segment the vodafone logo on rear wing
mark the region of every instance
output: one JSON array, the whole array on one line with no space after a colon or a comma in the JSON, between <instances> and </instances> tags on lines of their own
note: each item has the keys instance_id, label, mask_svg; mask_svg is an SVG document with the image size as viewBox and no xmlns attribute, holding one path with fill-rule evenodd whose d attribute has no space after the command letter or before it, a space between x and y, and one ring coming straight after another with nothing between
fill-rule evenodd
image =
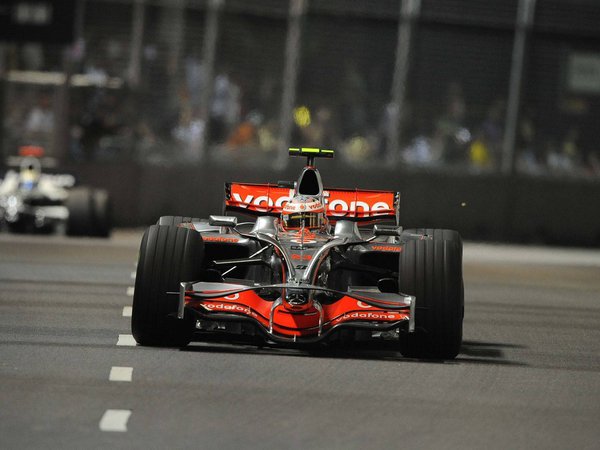
<instances>
[{"instance_id":1,"label":"vodafone logo on rear wing","mask_svg":"<svg viewBox=\"0 0 600 450\"><path fill-rule=\"evenodd\" d=\"M395 219L399 201L399 193L390 191L384 191L337 189L326 189L323 191L327 215L330 220L344 219L365 220ZM226 183L225 205L227 209L243 212L253 215L269 214L274 215L280 214L284 205L292 198L294 191L291 189L268 184L258 184Z\"/></svg>"}]
</instances>

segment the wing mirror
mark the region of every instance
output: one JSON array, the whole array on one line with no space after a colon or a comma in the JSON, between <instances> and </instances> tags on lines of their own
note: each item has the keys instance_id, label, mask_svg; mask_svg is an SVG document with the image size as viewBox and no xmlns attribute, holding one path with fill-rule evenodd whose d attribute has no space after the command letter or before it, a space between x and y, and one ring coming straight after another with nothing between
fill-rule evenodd
<instances>
[{"instance_id":1,"label":"wing mirror","mask_svg":"<svg viewBox=\"0 0 600 450\"><path fill-rule=\"evenodd\" d=\"M209 218L209 225L214 226L226 227L231 228L235 227L237 224L237 217L233 216L224 216L211 215Z\"/></svg>"},{"instance_id":2,"label":"wing mirror","mask_svg":"<svg viewBox=\"0 0 600 450\"><path fill-rule=\"evenodd\" d=\"M280 180L277 182L277 186L280 187L284 188L295 189L296 185L297 184L293 181Z\"/></svg>"},{"instance_id":3,"label":"wing mirror","mask_svg":"<svg viewBox=\"0 0 600 450\"><path fill-rule=\"evenodd\" d=\"M398 293L399 291L399 284L397 279L395 278L383 278L379 280L378 281L377 285L380 291L380 292L387 293Z\"/></svg>"},{"instance_id":4,"label":"wing mirror","mask_svg":"<svg viewBox=\"0 0 600 450\"><path fill-rule=\"evenodd\" d=\"M402 227L398 226L390 226L375 224L373 230L373 234L376 236L400 236L402 232Z\"/></svg>"}]
</instances>

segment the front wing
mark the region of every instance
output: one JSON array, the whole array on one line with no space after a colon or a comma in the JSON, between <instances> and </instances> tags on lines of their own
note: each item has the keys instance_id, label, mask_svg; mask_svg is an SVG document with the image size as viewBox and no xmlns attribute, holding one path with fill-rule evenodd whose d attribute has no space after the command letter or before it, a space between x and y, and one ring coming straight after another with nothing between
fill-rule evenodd
<instances>
[{"instance_id":1,"label":"front wing","mask_svg":"<svg viewBox=\"0 0 600 450\"><path fill-rule=\"evenodd\" d=\"M254 322L265 335L275 341L286 342L317 342L323 340L332 332L341 327L358 328L379 331L391 330L406 325L409 332L414 332L415 297L403 294L382 293L375 289L365 288L343 292L312 285L281 284L252 286L237 284L198 282L181 282L179 297L178 319L183 319L186 311L191 310L204 320L245 320ZM307 311L291 311L285 308L281 297L275 300L264 300L257 292L264 289L289 289L328 292L340 296L339 300L329 304L321 304L315 301Z\"/></svg>"}]
</instances>

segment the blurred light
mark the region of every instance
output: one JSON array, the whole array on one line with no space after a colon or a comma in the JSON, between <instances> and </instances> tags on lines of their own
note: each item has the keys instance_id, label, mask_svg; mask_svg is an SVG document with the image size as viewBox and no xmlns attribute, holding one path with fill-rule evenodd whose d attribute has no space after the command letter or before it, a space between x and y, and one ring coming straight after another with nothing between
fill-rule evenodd
<instances>
[{"instance_id":1,"label":"blurred light","mask_svg":"<svg viewBox=\"0 0 600 450\"><path fill-rule=\"evenodd\" d=\"M464 144L468 143L471 139L471 134L469 130L465 128L460 128L457 132L455 136L456 139L459 143Z\"/></svg>"},{"instance_id":2,"label":"blurred light","mask_svg":"<svg viewBox=\"0 0 600 450\"><path fill-rule=\"evenodd\" d=\"M301 128L305 128L311 124L311 115L309 109L305 106L300 106L294 109L294 123Z\"/></svg>"},{"instance_id":3,"label":"blurred light","mask_svg":"<svg viewBox=\"0 0 600 450\"><path fill-rule=\"evenodd\" d=\"M65 74L57 72L23 71L9 71L6 77L7 81L18 83L46 85L61 85L65 83L66 79ZM124 85L124 81L120 78L116 77L111 77L83 74L74 74L70 79L71 86L82 87L88 87L92 86L99 87L105 87L111 89L119 89Z\"/></svg>"}]
</instances>

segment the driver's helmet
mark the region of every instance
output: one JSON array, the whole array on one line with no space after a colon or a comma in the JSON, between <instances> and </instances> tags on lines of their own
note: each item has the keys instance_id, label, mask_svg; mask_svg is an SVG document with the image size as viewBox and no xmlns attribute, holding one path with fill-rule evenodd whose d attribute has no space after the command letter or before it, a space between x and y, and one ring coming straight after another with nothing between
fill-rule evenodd
<instances>
[{"instance_id":1,"label":"driver's helmet","mask_svg":"<svg viewBox=\"0 0 600 450\"><path fill-rule=\"evenodd\" d=\"M325 207L321 201L317 197L301 195L297 195L283 206L281 217L281 225L284 230L298 230L302 229L313 230L321 230L325 228L327 221L325 211Z\"/></svg>"},{"instance_id":2,"label":"driver's helmet","mask_svg":"<svg viewBox=\"0 0 600 450\"><path fill-rule=\"evenodd\" d=\"M20 178L19 176L20 187L25 190L31 190L36 187L41 176L41 169L40 164L38 160L34 158L27 158L22 161L20 169Z\"/></svg>"}]
</instances>

